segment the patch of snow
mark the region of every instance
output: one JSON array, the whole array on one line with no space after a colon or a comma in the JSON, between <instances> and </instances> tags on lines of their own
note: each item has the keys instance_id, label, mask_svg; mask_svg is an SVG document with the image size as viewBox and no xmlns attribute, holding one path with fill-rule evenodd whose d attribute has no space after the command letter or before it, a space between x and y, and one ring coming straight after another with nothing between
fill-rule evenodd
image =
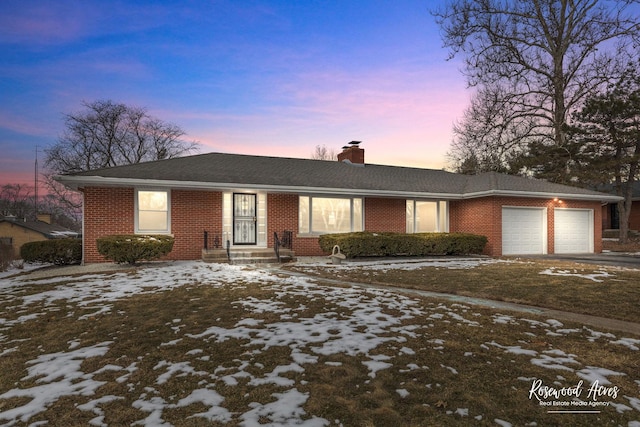
<instances>
[{"instance_id":1,"label":"patch of snow","mask_svg":"<svg viewBox=\"0 0 640 427\"><path fill-rule=\"evenodd\" d=\"M542 352L545 354L540 354L539 358L531 359L531 364L548 369L574 371L574 368L564 366L567 364L572 364L579 365L579 362L575 359L576 355L572 354L567 354L560 350L549 350Z\"/></svg>"},{"instance_id":2,"label":"patch of snow","mask_svg":"<svg viewBox=\"0 0 640 427\"><path fill-rule=\"evenodd\" d=\"M457 410L456 408L455 414L459 415L462 417L467 417L469 413L469 409L467 408L458 408Z\"/></svg>"},{"instance_id":3,"label":"patch of snow","mask_svg":"<svg viewBox=\"0 0 640 427\"><path fill-rule=\"evenodd\" d=\"M506 353L509 353L519 355L527 355L534 356L538 355L538 352L533 350L524 349L519 346L504 346L499 344L494 341L491 342L486 344L489 344L499 348L504 349Z\"/></svg>"},{"instance_id":4,"label":"patch of snow","mask_svg":"<svg viewBox=\"0 0 640 427\"><path fill-rule=\"evenodd\" d=\"M273 425L293 425L305 427L323 427L331 424L328 420L321 418L315 416L304 421L300 418L307 414L302 407L306 402L308 398L308 394L302 393L294 388L282 393L273 393L272 396L277 400L266 404L262 404L255 402L250 404L251 410L241 415L242 421L241 426L246 427L259 427L264 425L260 419L269 419Z\"/></svg>"},{"instance_id":5,"label":"patch of snow","mask_svg":"<svg viewBox=\"0 0 640 427\"><path fill-rule=\"evenodd\" d=\"M450 371L452 374L457 375L458 373L458 372L455 368L443 365L442 363L440 366Z\"/></svg>"},{"instance_id":6,"label":"patch of snow","mask_svg":"<svg viewBox=\"0 0 640 427\"><path fill-rule=\"evenodd\" d=\"M217 421L224 423L230 422L232 419L232 415L227 409L220 406L224 401L224 398L214 390L205 388L192 391L190 395L179 400L177 404L173 405L175 407L184 407L196 403L200 403L210 408L204 412L197 413L188 417L189 418L203 418L211 422Z\"/></svg>"},{"instance_id":7,"label":"patch of snow","mask_svg":"<svg viewBox=\"0 0 640 427\"><path fill-rule=\"evenodd\" d=\"M405 389L396 389L396 393L402 398L405 398L409 396L411 394Z\"/></svg>"},{"instance_id":8,"label":"patch of snow","mask_svg":"<svg viewBox=\"0 0 640 427\"><path fill-rule=\"evenodd\" d=\"M607 377L610 376L623 376L626 374L599 367L587 366L584 368L576 371L576 374L581 378L592 384L597 382L600 386L606 386L611 384Z\"/></svg>"},{"instance_id":9,"label":"patch of snow","mask_svg":"<svg viewBox=\"0 0 640 427\"><path fill-rule=\"evenodd\" d=\"M576 270L571 271L567 270L558 269L555 267L551 267L540 272L539 274L545 275L560 276L574 277L578 277L594 281L595 282L603 282L602 279L607 278L614 277L616 276L604 270L596 271L593 273L588 274L580 273Z\"/></svg>"},{"instance_id":10,"label":"patch of snow","mask_svg":"<svg viewBox=\"0 0 640 427\"><path fill-rule=\"evenodd\" d=\"M106 382L93 380L94 373L84 373L81 369L82 363L89 358L103 356L108 352L111 342L104 342L92 346L80 348L67 352L44 354L29 362L28 375L21 380L29 380L34 379L37 385L27 388L10 390L0 395L0 399L23 398L30 398L28 402L14 408L0 412L0 420L14 421L19 420L25 423L36 414L45 410L49 405L63 397L80 395L85 396L91 395Z\"/></svg>"},{"instance_id":11,"label":"patch of snow","mask_svg":"<svg viewBox=\"0 0 640 427\"><path fill-rule=\"evenodd\" d=\"M611 345L612 344L622 345L625 346L631 350L637 351L640 350L640 349L636 344L640 345L640 340L636 339L628 338L621 338L621 339L614 341L610 341Z\"/></svg>"},{"instance_id":12,"label":"patch of snow","mask_svg":"<svg viewBox=\"0 0 640 427\"><path fill-rule=\"evenodd\" d=\"M125 397L108 395L90 401L84 404L78 405L78 407L81 411L92 412L97 416L88 422L90 425L101 427L106 427L109 425L104 422L105 415L104 410L99 406L102 404L109 403L118 400L123 400Z\"/></svg>"}]
</instances>

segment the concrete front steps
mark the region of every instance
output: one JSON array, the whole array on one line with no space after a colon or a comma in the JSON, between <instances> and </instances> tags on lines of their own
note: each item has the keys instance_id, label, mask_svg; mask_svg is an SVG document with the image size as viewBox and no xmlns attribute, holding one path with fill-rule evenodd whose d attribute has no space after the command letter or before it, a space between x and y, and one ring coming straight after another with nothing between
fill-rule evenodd
<instances>
[{"instance_id":1,"label":"concrete front steps","mask_svg":"<svg viewBox=\"0 0 640 427\"><path fill-rule=\"evenodd\" d=\"M241 249L235 248L230 250L228 258L226 249L202 249L202 260L206 262L211 262L235 264L272 264L279 263L273 248L261 248ZM289 262L295 260L295 254L292 250L280 248L280 262Z\"/></svg>"}]
</instances>

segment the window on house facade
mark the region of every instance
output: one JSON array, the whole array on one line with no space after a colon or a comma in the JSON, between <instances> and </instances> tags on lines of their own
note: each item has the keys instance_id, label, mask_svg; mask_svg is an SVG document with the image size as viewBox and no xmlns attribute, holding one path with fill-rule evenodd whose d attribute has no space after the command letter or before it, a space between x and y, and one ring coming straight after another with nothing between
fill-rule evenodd
<instances>
[{"instance_id":1,"label":"window on house facade","mask_svg":"<svg viewBox=\"0 0 640 427\"><path fill-rule=\"evenodd\" d=\"M0 245L12 246L13 240L13 238L11 237L0 237Z\"/></svg>"},{"instance_id":2,"label":"window on house facade","mask_svg":"<svg viewBox=\"0 0 640 427\"><path fill-rule=\"evenodd\" d=\"M170 197L168 191L137 190L136 195L136 233L157 233L161 234L170 232Z\"/></svg>"},{"instance_id":3,"label":"window on house facade","mask_svg":"<svg viewBox=\"0 0 640 427\"><path fill-rule=\"evenodd\" d=\"M303 234L307 233L312 234L337 233L354 232L363 230L363 203L361 198L335 198L321 197L299 196L299 232Z\"/></svg>"},{"instance_id":4,"label":"window on house facade","mask_svg":"<svg viewBox=\"0 0 640 427\"><path fill-rule=\"evenodd\" d=\"M426 201L406 200L406 233L436 232L448 232L448 203L445 201Z\"/></svg>"}]
</instances>

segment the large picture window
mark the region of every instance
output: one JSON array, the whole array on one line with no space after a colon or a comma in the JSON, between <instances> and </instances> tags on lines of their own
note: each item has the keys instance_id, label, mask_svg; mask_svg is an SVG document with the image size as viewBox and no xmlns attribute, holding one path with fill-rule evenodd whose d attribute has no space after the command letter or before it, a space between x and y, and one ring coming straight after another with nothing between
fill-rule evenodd
<instances>
[{"instance_id":1,"label":"large picture window","mask_svg":"<svg viewBox=\"0 0 640 427\"><path fill-rule=\"evenodd\" d=\"M169 208L170 200L168 191L158 191L138 190L136 193L136 232L141 233L170 233L170 212Z\"/></svg>"},{"instance_id":2,"label":"large picture window","mask_svg":"<svg viewBox=\"0 0 640 427\"><path fill-rule=\"evenodd\" d=\"M440 232L448 232L448 205L446 201L426 201L406 200L406 229L407 233Z\"/></svg>"},{"instance_id":3,"label":"large picture window","mask_svg":"<svg viewBox=\"0 0 640 427\"><path fill-rule=\"evenodd\" d=\"M321 197L299 196L299 232L303 234L308 233L312 234L341 233L356 231L362 231L363 227L363 219L362 198L335 198Z\"/></svg>"}]
</instances>

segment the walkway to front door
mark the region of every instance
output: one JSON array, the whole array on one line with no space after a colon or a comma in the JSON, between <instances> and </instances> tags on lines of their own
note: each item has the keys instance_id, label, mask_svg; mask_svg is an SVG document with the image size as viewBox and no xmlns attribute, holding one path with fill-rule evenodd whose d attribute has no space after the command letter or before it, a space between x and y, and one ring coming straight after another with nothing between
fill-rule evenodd
<instances>
[{"instance_id":1,"label":"walkway to front door","mask_svg":"<svg viewBox=\"0 0 640 427\"><path fill-rule=\"evenodd\" d=\"M255 245L257 242L257 194L235 193L233 195L233 245Z\"/></svg>"}]
</instances>

